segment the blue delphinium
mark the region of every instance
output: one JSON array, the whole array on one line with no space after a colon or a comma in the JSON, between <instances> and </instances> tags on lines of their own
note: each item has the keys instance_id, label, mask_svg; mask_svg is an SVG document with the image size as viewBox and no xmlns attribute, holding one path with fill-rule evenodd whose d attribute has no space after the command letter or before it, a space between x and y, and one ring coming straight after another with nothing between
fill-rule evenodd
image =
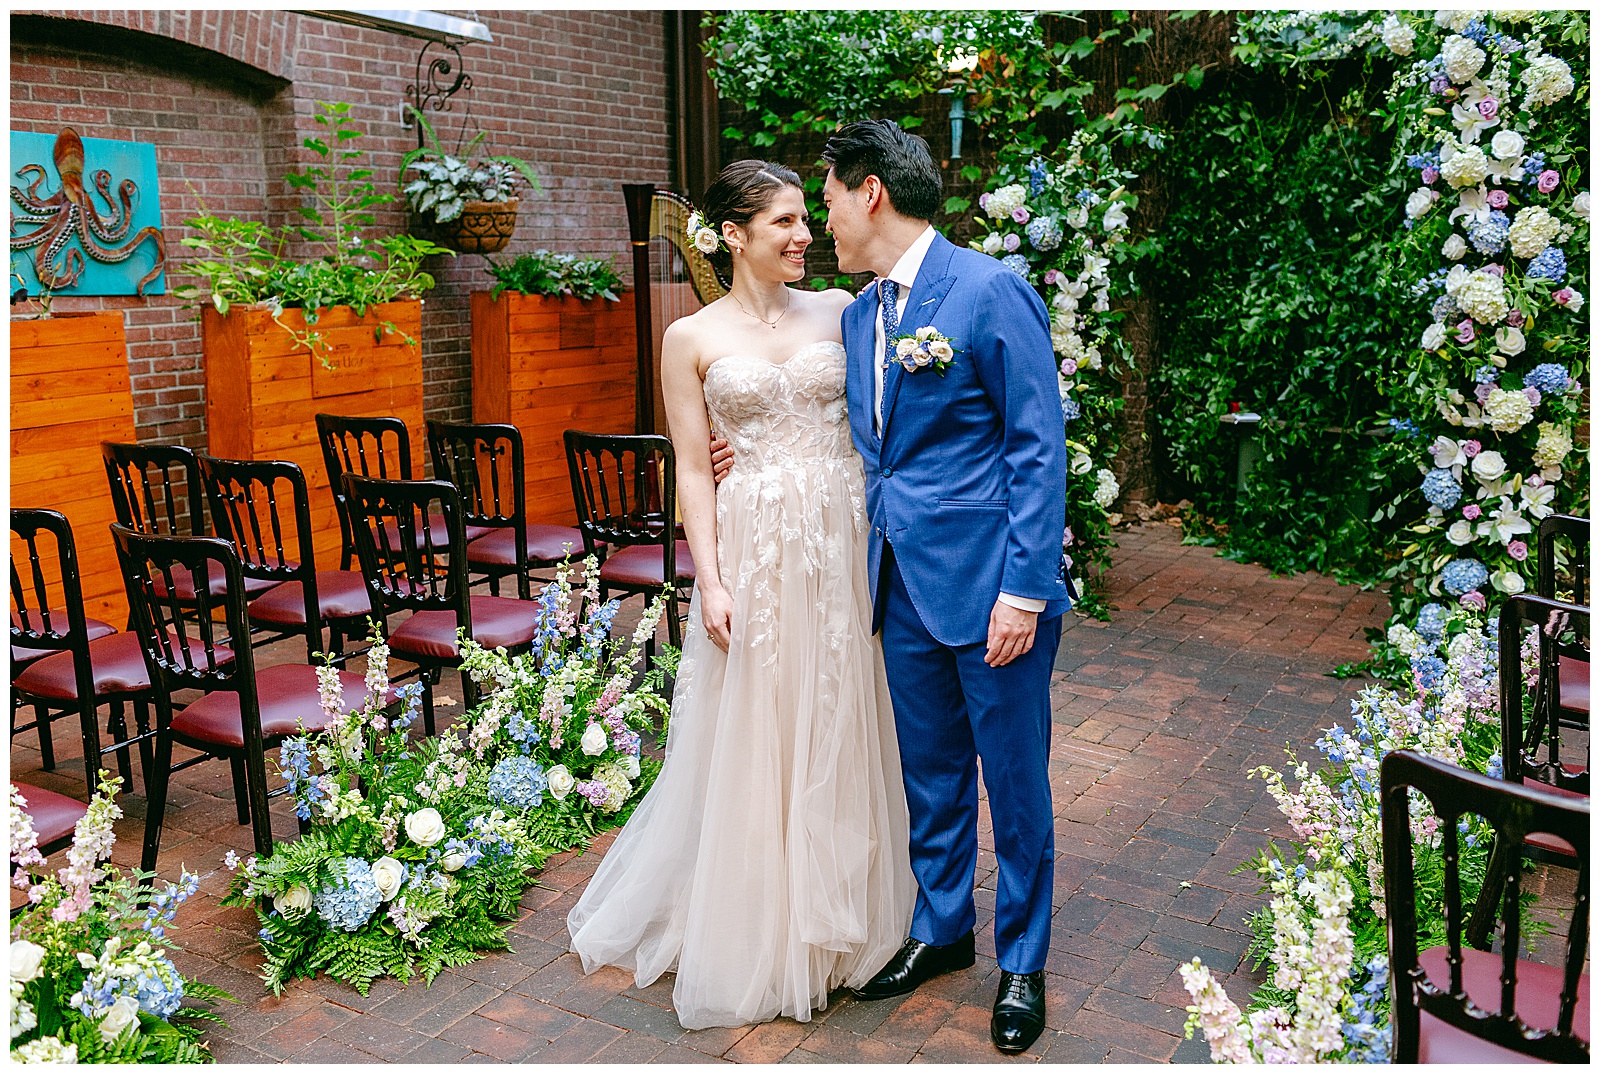
<instances>
[{"instance_id":1,"label":"blue delphinium","mask_svg":"<svg viewBox=\"0 0 1600 1074\"><path fill-rule=\"evenodd\" d=\"M1569 373L1564 366L1553 363L1544 363L1537 366L1524 376L1523 381L1525 386L1536 388L1543 395L1559 394L1565 392L1570 381Z\"/></svg>"},{"instance_id":2,"label":"blue delphinium","mask_svg":"<svg viewBox=\"0 0 1600 1074\"><path fill-rule=\"evenodd\" d=\"M1496 779L1503 778L1504 771L1502 758L1500 754L1496 753L1491 756L1486 763L1485 769L1485 773L1489 778Z\"/></svg>"},{"instance_id":3,"label":"blue delphinium","mask_svg":"<svg viewBox=\"0 0 1600 1074\"><path fill-rule=\"evenodd\" d=\"M1079 205L1087 207L1092 207L1100 202L1101 198L1097 193L1091 190L1085 189L1076 193L1075 199Z\"/></svg>"},{"instance_id":4,"label":"blue delphinium","mask_svg":"<svg viewBox=\"0 0 1600 1074\"><path fill-rule=\"evenodd\" d=\"M1445 678L1448 668L1446 662L1436 655L1425 655L1412 660L1412 667L1422 687L1431 689Z\"/></svg>"},{"instance_id":5,"label":"blue delphinium","mask_svg":"<svg viewBox=\"0 0 1600 1074\"><path fill-rule=\"evenodd\" d=\"M1030 196L1037 197L1043 192L1049 172L1046 162L1040 157L1035 157L1027 167L1027 171Z\"/></svg>"},{"instance_id":6,"label":"blue delphinium","mask_svg":"<svg viewBox=\"0 0 1600 1074\"><path fill-rule=\"evenodd\" d=\"M1078 419L1081 415L1081 408L1077 401L1069 396L1063 396L1061 402L1064 420L1069 422Z\"/></svg>"},{"instance_id":7,"label":"blue delphinium","mask_svg":"<svg viewBox=\"0 0 1600 1074\"><path fill-rule=\"evenodd\" d=\"M505 758L495 764L489 776L488 793L491 800L510 809L523 810L534 808L541 805L543 793L548 787L548 780L542 767L528 757L518 755Z\"/></svg>"},{"instance_id":8,"label":"blue delphinium","mask_svg":"<svg viewBox=\"0 0 1600 1074\"><path fill-rule=\"evenodd\" d=\"M509 736L516 742L523 753L528 753L541 739L537 721L521 710L513 710L507 718L506 729Z\"/></svg>"},{"instance_id":9,"label":"blue delphinium","mask_svg":"<svg viewBox=\"0 0 1600 1074\"><path fill-rule=\"evenodd\" d=\"M179 907L198 891L202 877L184 870L181 876L182 886L168 882L163 890L156 893L146 913L145 929L158 939L164 937L166 925L171 924Z\"/></svg>"},{"instance_id":10,"label":"blue delphinium","mask_svg":"<svg viewBox=\"0 0 1600 1074\"><path fill-rule=\"evenodd\" d=\"M1530 261L1525 274L1528 279L1541 279L1559 283L1564 279L1567 268L1564 252L1558 247L1548 246Z\"/></svg>"},{"instance_id":11,"label":"blue delphinium","mask_svg":"<svg viewBox=\"0 0 1600 1074\"><path fill-rule=\"evenodd\" d=\"M1461 497L1462 488L1450 469L1435 468L1426 475L1421 486L1425 497L1431 505L1442 510L1447 510L1455 505Z\"/></svg>"},{"instance_id":12,"label":"blue delphinium","mask_svg":"<svg viewBox=\"0 0 1600 1074\"><path fill-rule=\"evenodd\" d=\"M1513 53L1521 51L1524 46L1520 40L1508 34L1499 34L1496 39L1496 44L1501 51L1505 53Z\"/></svg>"},{"instance_id":13,"label":"blue delphinium","mask_svg":"<svg viewBox=\"0 0 1600 1074\"><path fill-rule=\"evenodd\" d=\"M404 707L401 714L396 717L391 726L394 730L399 731L409 728L421 711L423 688L423 683L419 681L395 687L395 694L404 701Z\"/></svg>"},{"instance_id":14,"label":"blue delphinium","mask_svg":"<svg viewBox=\"0 0 1600 1074\"><path fill-rule=\"evenodd\" d=\"M1042 252L1049 252L1059 247L1063 238L1061 229L1054 217L1040 216L1030 221L1025 230L1029 240L1036 249Z\"/></svg>"},{"instance_id":15,"label":"blue delphinium","mask_svg":"<svg viewBox=\"0 0 1600 1074\"><path fill-rule=\"evenodd\" d=\"M1492 210L1485 219L1477 220L1470 225L1467 232L1468 239L1478 252L1490 255L1499 253L1505 246L1508 238L1510 222L1506 213L1498 210Z\"/></svg>"},{"instance_id":16,"label":"blue delphinium","mask_svg":"<svg viewBox=\"0 0 1600 1074\"><path fill-rule=\"evenodd\" d=\"M1389 1053L1392 1034L1390 1019L1377 1009L1387 996L1389 971L1387 955L1378 954L1366 966L1368 979L1361 989L1351 994L1352 1009L1349 1017L1343 1024L1343 1034L1350 1047L1345 1058L1353 1062L1370 1063L1386 1063L1390 1061Z\"/></svg>"},{"instance_id":17,"label":"blue delphinium","mask_svg":"<svg viewBox=\"0 0 1600 1074\"><path fill-rule=\"evenodd\" d=\"M1444 606L1436 602L1431 602L1424 605L1418 615L1416 626L1417 633L1436 644L1442 640L1446 624L1448 613Z\"/></svg>"},{"instance_id":18,"label":"blue delphinium","mask_svg":"<svg viewBox=\"0 0 1600 1074\"><path fill-rule=\"evenodd\" d=\"M1545 156L1541 151L1527 155L1523 162L1524 176L1523 181L1524 185L1536 185L1540 174L1545 170L1546 160Z\"/></svg>"},{"instance_id":19,"label":"blue delphinium","mask_svg":"<svg viewBox=\"0 0 1600 1074\"><path fill-rule=\"evenodd\" d=\"M331 926L342 931L353 932L364 926L382 901L382 895L372 875L370 864L361 858L347 857L334 864L335 879L313 894L313 905L320 916Z\"/></svg>"},{"instance_id":20,"label":"blue delphinium","mask_svg":"<svg viewBox=\"0 0 1600 1074\"><path fill-rule=\"evenodd\" d=\"M591 660L597 657L604 642L609 636L611 627L620 607L620 598L613 598L591 612L582 632L582 640L579 656L581 660Z\"/></svg>"},{"instance_id":21,"label":"blue delphinium","mask_svg":"<svg viewBox=\"0 0 1600 1074\"><path fill-rule=\"evenodd\" d=\"M1407 165L1420 171L1430 167L1436 170L1441 167L1441 155L1438 150L1415 154L1407 158Z\"/></svg>"},{"instance_id":22,"label":"blue delphinium","mask_svg":"<svg viewBox=\"0 0 1600 1074\"><path fill-rule=\"evenodd\" d=\"M1460 32L1462 36L1468 38L1480 46L1484 45L1490 33L1481 18L1473 18Z\"/></svg>"},{"instance_id":23,"label":"blue delphinium","mask_svg":"<svg viewBox=\"0 0 1600 1074\"><path fill-rule=\"evenodd\" d=\"M1501 376L1501 370L1492 364L1487 364L1474 371L1473 378L1476 384L1496 384Z\"/></svg>"},{"instance_id":24,"label":"blue delphinium","mask_svg":"<svg viewBox=\"0 0 1600 1074\"><path fill-rule=\"evenodd\" d=\"M1445 590L1458 597L1478 588L1488 579L1488 570L1479 560L1467 558L1453 560L1445 565L1441 573L1441 582Z\"/></svg>"},{"instance_id":25,"label":"blue delphinium","mask_svg":"<svg viewBox=\"0 0 1600 1074\"><path fill-rule=\"evenodd\" d=\"M1403 419L1389 418L1388 423L1393 435L1398 436L1404 436L1410 440L1422 435L1422 431L1411 418Z\"/></svg>"},{"instance_id":26,"label":"blue delphinium","mask_svg":"<svg viewBox=\"0 0 1600 1074\"><path fill-rule=\"evenodd\" d=\"M311 775L308 743L304 737L293 737L283 741L280 748L279 765L287 790L294 800L296 813L300 820L309 820L312 815L312 807L320 803L324 796L319 784Z\"/></svg>"},{"instance_id":27,"label":"blue delphinium","mask_svg":"<svg viewBox=\"0 0 1600 1074\"><path fill-rule=\"evenodd\" d=\"M1011 253L1001 260L1001 264L1006 268L1024 279L1028 279L1031 269L1028 259L1020 253Z\"/></svg>"}]
</instances>

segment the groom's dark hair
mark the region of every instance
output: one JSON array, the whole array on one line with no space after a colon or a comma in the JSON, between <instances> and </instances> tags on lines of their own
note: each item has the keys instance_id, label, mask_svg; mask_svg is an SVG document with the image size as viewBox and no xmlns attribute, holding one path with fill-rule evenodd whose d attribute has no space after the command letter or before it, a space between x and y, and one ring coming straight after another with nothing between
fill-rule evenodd
<instances>
[{"instance_id":1,"label":"groom's dark hair","mask_svg":"<svg viewBox=\"0 0 1600 1074\"><path fill-rule=\"evenodd\" d=\"M858 189L869 175L876 175L883 184L892 207L904 216L931 222L938 210L942 184L940 172L924 139L905 131L895 122L886 119L857 121L842 126L827 141L822 155L840 182L849 190Z\"/></svg>"}]
</instances>

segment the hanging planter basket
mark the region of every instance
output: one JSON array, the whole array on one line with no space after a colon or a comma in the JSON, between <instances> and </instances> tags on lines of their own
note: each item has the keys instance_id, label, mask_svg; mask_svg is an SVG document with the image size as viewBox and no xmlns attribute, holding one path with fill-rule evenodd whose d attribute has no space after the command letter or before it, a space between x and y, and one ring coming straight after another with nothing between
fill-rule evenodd
<instances>
[{"instance_id":1,"label":"hanging planter basket","mask_svg":"<svg viewBox=\"0 0 1600 1074\"><path fill-rule=\"evenodd\" d=\"M496 202L468 201L459 216L445 223L429 222L435 241L464 254L489 254L502 251L508 244L516 228L519 199Z\"/></svg>"}]
</instances>

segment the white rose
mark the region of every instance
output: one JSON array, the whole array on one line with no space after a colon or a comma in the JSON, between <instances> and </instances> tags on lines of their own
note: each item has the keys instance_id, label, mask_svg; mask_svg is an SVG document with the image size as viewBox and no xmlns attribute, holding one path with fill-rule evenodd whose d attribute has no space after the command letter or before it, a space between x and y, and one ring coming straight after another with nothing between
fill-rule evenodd
<instances>
[{"instance_id":1,"label":"white rose","mask_svg":"<svg viewBox=\"0 0 1600 1074\"><path fill-rule=\"evenodd\" d=\"M1465 266L1460 264L1451 267L1445 279L1445 290L1447 294L1453 295L1457 294L1471 276L1471 271Z\"/></svg>"},{"instance_id":2,"label":"white rose","mask_svg":"<svg viewBox=\"0 0 1600 1074\"><path fill-rule=\"evenodd\" d=\"M1520 158L1525 147L1523 136L1514 131L1503 129L1494 135L1490 143L1491 150L1496 158L1502 160L1510 160Z\"/></svg>"},{"instance_id":3,"label":"white rose","mask_svg":"<svg viewBox=\"0 0 1600 1074\"><path fill-rule=\"evenodd\" d=\"M441 866L447 872L454 872L458 871L466 865L466 855L461 852L452 852L444 856L441 860Z\"/></svg>"},{"instance_id":4,"label":"white rose","mask_svg":"<svg viewBox=\"0 0 1600 1074\"><path fill-rule=\"evenodd\" d=\"M1497 348L1507 356L1516 356L1524 351L1526 344L1525 336L1519 329L1507 326L1497 330L1495 336Z\"/></svg>"},{"instance_id":5,"label":"white rose","mask_svg":"<svg viewBox=\"0 0 1600 1074\"><path fill-rule=\"evenodd\" d=\"M1087 226L1089 219L1089 209L1085 206L1078 206L1069 210L1065 215L1065 219L1069 226L1081 230Z\"/></svg>"},{"instance_id":6,"label":"white rose","mask_svg":"<svg viewBox=\"0 0 1600 1074\"><path fill-rule=\"evenodd\" d=\"M641 769L638 756L630 754L624 756L618 764L624 776L631 781L639 778Z\"/></svg>"},{"instance_id":7,"label":"white rose","mask_svg":"<svg viewBox=\"0 0 1600 1074\"><path fill-rule=\"evenodd\" d=\"M1442 250L1443 256L1451 260L1459 261L1468 251L1467 244L1461 235L1452 232L1443 245Z\"/></svg>"},{"instance_id":8,"label":"white rose","mask_svg":"<svg viewBox=\"0 0 1600 1074\"><path fill-rule=\"evenodd\" d=\"M1093 465L1089 455L1078 452L1072 455L1069 465L1070 472L1075 475L1081 475L1089 472Z\"/></svg>"},{"instance_id":9,"label":"white rose","mask_svg":"<svg viewBox=\"0 0 1600 1074\"><path fill-rule=\"evenodd\" d=\"M1408 198L1406 206L1406 213L1409 218L1416 219L1426 214L1431 208L1434 202L1439 196L1438 192L1426 187L1421 187L1414 191Z\"/></svg>"},{"instance_id":10,"label":"white rose","mask_svg":"<svg viewBox=\"0 0 1600 1074\"><path fill-rule=\"evenodd\" d=\"M1472 524L1464 519L1459 519L1452 524L1446 532L1446 537L1453 545L1462 546L1470 543L1473 539L1473 531Z\"/></svg>"},{"instance_id":11,"label":"white rose","mask_svg":"<svg viewBox=\"0 0 1600 1074\"><path fill-rule=\"evenodd\" d=\"M283 894L274 898L274 907L286 918L295 919L311 909L313 900L312 893L306 885L296 885Z\"/></svg>"},{"instance_id":12,"label":"white rose","mask_svg":"<svg viewBox=\"0 0 1600 1074\"><path fill-rule=\"evenodd\" d=\"M384 856L373 862L371 866L372 876L384 901L391 901L398 892L404 880L405 868L400 862L392 857Z\"/></svg>"},{"instance_id":13,"label":"white rose","mask_svg":"<svg viewBox=\"0 0 1600 1074\"><path fill-rule=\"evenodd\" d=\"M1435 351L1445 343L1447 331L1444 325L1437 323L1432 323L1424 330L1421 341L1422 350Z\"/></svg>"},{"instance_id":14,"label":"white rose","mask_svg":"<svg viewBox=\"0 0 1600 1074\"><path fill-rule=\"evenodd\" d=\"M1128 214L1123 202L1114 202L1106 211L1103 218L1103 227L1108 233L1119 230L1128 226Z\"/></svg>"},{"instance_id":15,"label":"white rose","mask_svg":"<svg viewBox=\"0 0 1600 1074\"><path fill-rule=\"evenodd\" d=\"M1525 581L1519 573L1511 570L1505 570L1496 573L1490 577L1494 587L1509 595L1515 595L1523 592L1525 588Z\"/></svg>"},{"instance_id":16,"label":"white rose","mask_svg":"<svg viewBox=\"0 0 1600 1074\"><path fill-rule=\"evenodd\" d=\"M1574 196L1570 209L1573 214L1587 222L1590 217L1590 192L1583 191Z\"/></svg>"},{"instance_id":17,"label":"white rose","mask_svg":"<svg viewBox=\"0 0 1600 1074\"><path fill-rule=\"evenodd\" d=\"M953 357L953 347L946 341L935 341L930 344L929 349L931 355L934 360L941 362L950 361Z\"/></svg>"},{"instance_id":18,"label":"white rose","mask_svg":"<svg viewBox=\"0 0 1600 1074\"><path fill-rule=\"evenodd\" d=\"M10 949L10 979L16 982L28 982L36 978L39 974L46 951L43 947L26 940L17 940L12 943Z\"/></svg>"},{"instance_id":19,"label":"white rose","mask_svg":"<svg viewBox=\"0 0 1600 1074\"><path fill-rule=\"evenodd\" d=\"M694 243L697 250L708 255L712 253L718 248L719 238L716 232L709 228L704 227L695 232Z\"/></svg>"},{"instance_id":20,"label":"white rose","mask_svg":"<svg viewBox=\"0 0 1600 1074\"><path fill-rule=\"evenodd\" d=\"M914 339L908 338L902 338L896 345L896 357L900 359L904 359L912 356L917 351L917 343Z\"/></svg>"},{"instance_id":21,"label":"white rose","mask_svg":"<svg viewBox=\"0 0 1600 1074\"><path fill-rule=\"evenodd\" d=\"M118 998L101 1020L99 1027L103 1041L108 1044L115 1040L118 1035L130 1025L135 1024L139 1005L137 998L125 995Z\"/></svg>"},{"instance_id":22,"label":"white rose","mask_svg":"<svg viewBox=\"0 0 1600 1074\"><path fill-rule=\"evenodd\" d=\"M1498 451L1486 450L1480 452L1472 461L1471 469L1474 476L1483 481L1493 481L1503 476L1506 471L1506 465L1503 457Z\"/></svg>"},{"instance_id":23,"label":"white rose","mask_svg":"<svg viewBox=\"0 0 1600 1074\"><path fill-rule=\"evenodd\" d=\"M568 768L563 765L556 765L547 771L548 790L556 800L563 800L572 789L575 784L575 780Z\"/></svg>"},{"instance_id":24,"label":"white rose","mask_svg":"<svg viewBox=\"0 0 1600 1074\"><path fill-rule=\"evenodd\" d=\"M407 836L416 844L423 847L430 847L441 841L446 836L446 828L441 816L437 810L431 807L426 807L410 814L406 817L404 825Z\"/></svg>"},{"instance_id":25,"label":"white rose","mask_svg":"<svg viewBox=\"0 0 1600 1074\"><path fill-rule=\"evenodd\" d=\"M992 256L996 256L1003 250L1003 241L1001 235L997 232L991 232L986 235L982 241L982 248L983 252Z\"/></svg>"},{"instance_id":26,"label":"white rose","mask_svg":"<svg viewBox=\"0 0 1600 1074\"><path fill-rule=\"evenodd\" d=\"M598 723L590 723L585 730L581 739L580 746L583 753L588 756L598 756L604 753L608 747L609 743L604 727Z\"/></svg>"}]
</instances>

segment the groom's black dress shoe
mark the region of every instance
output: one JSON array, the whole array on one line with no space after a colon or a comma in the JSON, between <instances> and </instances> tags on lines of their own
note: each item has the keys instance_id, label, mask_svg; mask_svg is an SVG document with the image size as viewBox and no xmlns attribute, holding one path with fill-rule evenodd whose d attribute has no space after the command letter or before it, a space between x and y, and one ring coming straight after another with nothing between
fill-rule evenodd
<instances>
[{"instance_id":1,"label":"groom's black dress shoe","mask_svg":"<svg viewBox=\"0 0 1600 1074\"><path fill-rule=\"evenodd\" d=\"M1002 971L991 1023L991 1040L999 1050L1006 1053L1020 1053L1030 1047L1040 1035L1045 1025L1045 999L1043 971L1021 974Z\"/></svg>"},{"instance_id":2,"label":"groom's black dress shoe","mask_svg":"<svg viewBox=\"0 0 1600 1074\"><path fill-rule=\"evenodd\" d=\"M853 992L861 1000L877 1000L910 993L930 978L975 965L974 934L970 932L953 943L941 946L930 945L914 939L908 939L899 951L875 977Z\"/></svg>"}]
</instances>

